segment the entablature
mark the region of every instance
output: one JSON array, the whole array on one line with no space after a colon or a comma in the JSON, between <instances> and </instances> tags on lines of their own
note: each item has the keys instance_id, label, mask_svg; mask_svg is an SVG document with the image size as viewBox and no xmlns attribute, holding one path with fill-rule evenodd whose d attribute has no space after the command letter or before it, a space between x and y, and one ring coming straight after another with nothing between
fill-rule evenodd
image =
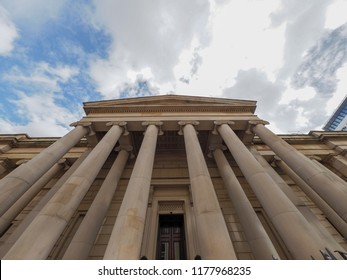
<instances>
[{"instance_id":1,"label":"entablature","mask_svg":"<svg viewBox=\"0 0 347 280\"><path fill-rule=\"evenodd\" d=\"M178 122L183 120L190 121L197 121L200 123L196 127L197 130L213 130L215 125L214 122L217 121L230 121L234 122L232 128L235 130L247 130L249 127L249 121L257 121L261 120L256 116L254 115L252 116L233 116L229 117L221 116L183 116L178 116L172 117L164 116L128 117L130 116L118 117L98 117L100 118L90 117L87 116L81 119L80 123L89 122L92 124L92 127L95 132L106 132L109 128L105 125L109 122L126 122L128 131L144 131L145 127L141 124L145 121L159 121L163 122L162 127L162 131L179 131L179 126Z\"/></svg>"}]
</instances>

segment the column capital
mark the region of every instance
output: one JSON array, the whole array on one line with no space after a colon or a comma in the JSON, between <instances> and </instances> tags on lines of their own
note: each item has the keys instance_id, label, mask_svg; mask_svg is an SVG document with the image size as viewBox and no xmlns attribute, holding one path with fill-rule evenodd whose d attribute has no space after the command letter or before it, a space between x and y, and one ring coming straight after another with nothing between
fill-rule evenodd
<instances>
[{"instance_id":1,"label":"column capital","mask_svg":"<svg viewBox=\"0 0 347 280\"><path fill-rule=\"evenodd\" d=\"M214 124L217 126L224 124L233 125L236 123L234 121L226 120L216 120L218 121L214 121Z\"/></svg>"},{"instance_id":2,"label":"column capital","mask_svg":"<svg viewBox=\"0 0 347 280\"><path fill-rule=\"evenodd\" d=\"M277 163L275 162L281 162L282 160L279 156L275 155L273 158L273 162Z\"/></svg>"},{"instance_id":3,"label":"column capital","mask_svg":"<svg viewBox=\"0 0 347 280\"><path fill-rule=\"evenodd\" d=\"M60 159L57 163L58 165L62 165L63 166L63 170L66 170L70 168L70 164L68 162L66 158L64 158Z\"/></svg>"},{"instance_id":4,"label":"column capital","mask_svg":"<svg viewBox=\"0 0 347 280\"><path fill-rule=\"evenodd\" d=\"M142 121L142 126L146 126L146 127L150 125L154 125L158 127L159 129L158 136L159 134L159 136L164 134L162 130L162 129L163 122L161 121L144 121L143 123Z\"/></svg>"},{"instance_id":5,"label":"column capital","mask_svg":"<svg viewBox=\"0 0 347 280\"><path fill-rule=\"evenodd\" d=\"M129 134L129 132L127 128L127 122L123 121L112 121L114 122L110 122L106 123L106 125L107 127L117 125L123 128L123 136L125 136Z\"/></svg>"},{"instance_id":6,"label":"column capital","mask_svg":"<svg viewBox=\"0 0 347 280\"><path fill-rule=\"evenodd\" d=\"M91 125L91 122L83 121L78 121L71 123L70 126L77 127L75 126L80 126L87 127Z\"/></svg>"},{"instance_id":7,"label":"column capital","mask_svg":"<svg viewBox=\"0 0 347 280\"><path fill-rule=\"evenodd\" d=\"M225 145L219 144L212 144L214 145L210 145L209 148L209 153L206 155L210 158L214 157L212 155L212 154L215 150L219 149L219 150L223 151L227 150L227 147Z\"/></svg>"},{"instance_id":8,"label":"column capital","mask_svg":"<svg viewBox=\"0 0 347 280\"><path fill-rule=\"evenodd\" d=\"M179 135L183 135L183 128L184 126L189 124L195 126L199 125L199 122L197 121L179 121L178 124L180 127L178 133Z\"/></svg>"},{"instance_id":9,"label":"column capital","mask_svg":"<svg viewBox=\"0 0 347 280\"><path fill-rule=\"evenodd\" d=\"M262 120L250 120L252 121L248 121L248 126L246 132L246 133L251 134L256 134L253 130L253 129L256 125L260 124L264 125L264 126L269 124L269 122Z\"/></svg>"},{"instance_id":10,"label":"column capital","mask_svg":"<svg viewBox=\"0 0 347 280\"><path fill-rule=\"evenodd\" d=\"M248 121L249 125L254 126L260 124L266 125L271 124L267 121L263 120L250 120L252 121Z\"/></svg>"},{"instance_id":11,"label":"column capital","mask_svg":"<svg viewBox=\"0 0 347 280\"><path fill-rule=\"evenodd\" d=\"M197 121L179 121L178 123L180 126L184 126L188 124L190 124L194 126L200 125L199 124L199 122Z\"/></svg>"},{"instance_id":12,"label":"column capital","mask_svg":"<svg viewBox=\"0 0 347 280\"><path fill-rule=\"evenodd\" d=\"M21 159L23 160L19 160L16 162L16 166L19 166L28 162L29 162L29 159Z\"/></svg>"},{"instance_id":13,"label":"column capital","mask_svg":"<svg viewBox=\"0 0 347 280\"><path fill-rule=\"evenodd\" d=\"M130 159L133 159L135 156L132 151L133 151L133 146L131 145L120 145L114 148L116 149L113 149L117 152L119 152L123 150L129 153Z\"/></svg>"},{"instance_id":14,"label":"column capital","mask_svg":"<svg viewBox=\"0 0 347 280\"><path fill-rule=\"evenodd\" d=\"M311 155L307 157L311 160L315 160L319 162L323 161L322 160L322 158L318 156L314 155Z\"/></svg>"},{"instance_id":15,"label":"column capital","mask_svg":"<svg viewBox=\"0 0 347 280\"><path fill-rule=\"evenodd\" d=\"M214 145L210 145L209 148L210 151L215 151L213 150L219 149L223 151L227 150L227 147L225 145L219 144L212 144Z\"/></svg>"},{"instance_id":16,"label":"column capital","mask_svg":"<svg viewBox=\"0 0 347 280\"><path fill-rule=\"evenodd\" d=\"M121 145L117 146L114 150L120 152L118 151L124 150L128 152L134 151L133 150L133 146L129 145Z\"/></svg>"},{"instance_id":17,"label":"column capital","mask_svg":"<svg viewBox=\"0 0 347 280\"><path fill-rule=\"evenodd\" d=\"M147 126L151 125L162 126L163 124L163 122L161 121L144 121L143 123L142 121L142 126Z\"/></svg>"},{"instance_id":18,"label":"column capital","mask_svg":"<svg viewBox=\"0 0 347 280\"><path fill-rule=\"evenodd\" d=\"M78 126L87 127L89 131L87 135L85 136L90 136L95 135L95 132L93 128L92 127L92 123L87 121L77 121L70 124L70 126L76 127Z\"/></svg>"},{"instance_id":19,"label":"column capital","mask_svg":"<svg viewBox=\"0 0 347 280\"><path fill-rule=\"evenodd\" d=\"M219 121L214 121L214 128L212 132L212 134L217 135L219 134L217 130L217 127L223 124L226 124L230 126L235 124L235 122L226 120L217 120Z\"/></svg>"}]
</instances>

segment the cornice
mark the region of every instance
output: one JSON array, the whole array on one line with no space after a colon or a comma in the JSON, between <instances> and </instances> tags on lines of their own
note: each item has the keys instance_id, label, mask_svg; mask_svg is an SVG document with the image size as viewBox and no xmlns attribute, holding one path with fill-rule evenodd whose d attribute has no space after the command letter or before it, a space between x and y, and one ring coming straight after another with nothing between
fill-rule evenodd
<instances>
[{"instance_id":1,"label":"cornice","mask_svg":"<svg viewBox=\"0 0 347 280\"><path fill-rule=\"evenodd\" d=\"M215 97L197 96L180 95L174 94L170 94L168 95L159 95L140 97L136 97L115 99L85 102L83 103L85 107L89 107L117 105L125 105L134 104L138 105L157 104L163 104L161 105L170 104L187 104L214 104L235 105L239 105L256 106L256 101L252 100L235 99Z\"/></svg>"},{"instance_id":2,"label":"cornice","mask_svg":"<svg viewBox=\"0 0 347 280\"><path fill-rule=\"evenodd\" d=\"M310 131L308 135L311 135L322 140L343 138L347 137L347 131Z\"/></svg>"},{"instance_id":3,"label":"cornice","mask_svg":"<svg viewBox=\"0 0 347 280\"><path fill-rule=\"evenodd\" d=\"M215 112L222 113L220 112L229 113L254 113L254 106L238 106L212 105L214 104L206 105L191 105L187 106L183 105L178 106L172 105L147 105L143 106L135 105L121 106L107 107L109 106L101 107L92 107L84 108L87 115L90 114L116 113L171 113L181 112L182 113L190 113L194 112L198 113L211 112Z\"/></svg>"}]
</instances>

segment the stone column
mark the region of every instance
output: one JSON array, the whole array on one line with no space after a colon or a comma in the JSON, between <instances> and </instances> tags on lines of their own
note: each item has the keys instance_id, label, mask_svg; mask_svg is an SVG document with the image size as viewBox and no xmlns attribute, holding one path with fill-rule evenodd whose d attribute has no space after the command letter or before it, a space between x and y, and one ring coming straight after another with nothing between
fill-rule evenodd
<instances>
[{"instance_id":1,"label":"stone column","mask_svg":"<svg viewBox=\"0 0 347 280\"><path fill-rule=\"evenodd\" d=\"M282 169L300 188L318 207L326 216L329 220L336 228L340 232L343 237L347 239L347 224L319 195L307 184L285 163L277 157L275 157L275 161L276 165Z\"/></svg>"},{"instance_id":2,"label":"stone column","mask_svg":"<svg viewBox=\"0 0 347 280\"><path fill-rule=\"evenodd\" d=\"M90 154L91 150L87 149L72 165L64 174L53 186L40 200L36 205L25 217L17 226L13 231L4 241L0 247L0 258L3 258L4 256L19 238L35 218L49 201L72 175L86 158Z\"/></svg>"},{"instance_id":3,"label":"stone column","mask_svg":"<svg viewBox=\"0 0 347 280\"><path fill-rule=\"evenodd\" d=\"M213 155L218 167L218 169L223 179L224 184L245 232L246 237L255 258L261 260L267 260L275 258L279 259L279 256L268 235L267 234L248 199L222 151L219 147L213 151Z\"/></svg>"},{"instance_id":4,"label":"stone column","mask_svg":"<svg viewBox=\"0 0 347 280\"><path fill-rule=\"evenodd\" d=\"M87 158L72 175L46 205L28 227L4 257L4 259L46 259L54 245L64 229L97 175L122 133L123 129L117 124L111 123L112 127L92 151Z\"/></svg>"},{"instance_id":5,"label":"stone column","mask_svg":"<svg viewBox=\"0 0 347 280\"><path fill-rule=\"evenodd\" d=\"M339 172L344 176L347 177L347 159L345 156L341 155L338 155L334 156L330 156L332 157L328 160L328 164L338 171Z\"/></svg>"},{"instance_id":6,"label":"stone column","mask_svg":"<svg viewBox=\"0 0 347 280\"><path fill-rule=\"evenodd\" d=\"M272 223L280 235L294 259L311 259L312 256L316 259L322 259L322 255L320 254L320 250L325 250L326 245L300 213L295 206L286 196L272 179L266 172L240 140L229 126L228 124L220 122L216 122L217 130L221 136L235 159L253 191L262 205Z\"/></svg>"},{"instance_id":7,"label":"stone column","mask_svg":"<svg viewBox=\"0 0 347 280\"><path fill-rule=\"evenodd\" d=\"M262 167L269 175L276 184L286 195L293 204L298 208L299 208L306 205L305 204L303 200L299 198L282 178L281 176L277 174L277 173L264 158L257 150L254 146L252 146L248 147L249 150Z\"/></svg>"},{"instance_id":8,"label":"stone column","mask_svg":"<svg viewBox=\"0 0 347 280\"><path fill-rule=\"evenodd\" d=\"M146 215L148 204L149 193L157 140L159 130L158 125L163 124L160 122L153 123L147 122L142 124L147 126L142 144L137 157L124 197L107 247L105 252L104 259L133 260L139 259Z\"/></svg>"},{"instance_id":9,"label":"stone column","mask_svg":"<svg viewBox=\"0 0 347 280\"><path fill-rule=\"evenodd\" d=\"M53 177L55 174L65 166L65 159L61 159L58 163L55 164L35 183L11 206L0 218L0 235L4 233L7 228L8 228L12 221L25 207L40 191Z\"/></svg>"},{"instance_id":10,"label":"stone column","mask_svg":"<svg viewBox=\"0 0 347 280\"><path fill-rule=\"evenodd\" d=\"M0 216L4 214L21 195L30 188L31 185L35 182L46 172L67 152L77 143L79 142L81 138L87 134L89 130L86 126L78 125L78 126L37 155L27 163L20 166L14 170L2 179L0 181Z\"/></svg>"},{"instance_id":11,"label":"stone column","mask_svg":"<svg viewBox=\"0 0 347 280\"><path fill-rule=\"evenodd\" d=\"M305 203L302 199L298 197L282 178L270 165L264 158L256 149L253 145L249 149L253 155L260 164L273 180L286 195L289 199L296 207L303 216L309 223L311 225L312 229L316 231L319 236L326 242L326 246L332 248L335 250L344 250L341 246L326 228L318 219L315 214L313 214L311 210Z\"/></svg>"},{"instance_id":12,"label":"stone column","mask_svg":"<svg viewBox=\"0 0 347 280\"><path fill-rule=\"evenodd\" d=\"M88 211L72 240L63 257L63 259L70 260L86 260L92 247L111 203L119 181L127 161L129 154L125 149L121 149L117 157L107 175Z\"/></svg>"},{"instance_id":13,"label":"stone column","mask_svg":"<svg viewBox=\"0 0 347 280\"><path fill-rule=\"evenodd\" d=\"M330 175L335 181L339 181L343 184L345 184L345 181L340 177L328 168L321 163L320 160L322 160L318 157L312 156L313 157L308 157L314 164L324 172ZM346 186L347 188L347 183Z\"/></svg>"},{"instance_id":14,"label":"stone column","mask_svg":"<svg viewBox=\"0 0 347 280\"><path fill-rule=\"evenodd\" d=\"M185 144L191 188L196 217L196 221L199 245L201 253L203 259L225 259L237 259L230 237L214 188L196 133L194 126L198 124L198 122L178 122L183 128L183 132Z\"/></svg>"},{"instance_id":15,"label":"stone column","mask_svg":"<svg viewBox=\"0 0 347 280\"><path fill-rule=\"evenodd\" d=\"M336 211L345 222L347 222L347 184L338 180L328 173L323 171L304 155L269 130L262 124L258 123L252 127L252 131L258 135L285 163L309 185Z\"/></svg>"}]
</instances>

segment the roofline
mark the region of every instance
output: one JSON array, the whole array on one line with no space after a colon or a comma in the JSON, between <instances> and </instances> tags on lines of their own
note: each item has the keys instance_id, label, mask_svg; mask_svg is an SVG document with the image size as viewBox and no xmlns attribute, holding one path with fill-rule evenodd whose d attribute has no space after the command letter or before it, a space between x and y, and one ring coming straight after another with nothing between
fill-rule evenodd
<instances>
[{"instance_id":1,"label":"roofline","mask_svg":"<svg viewBox=\"0 0 347 280\"><path fill-rule=\"evenodd\" d=\"M204 100L208 99L212 100L228 102L233 101L247 102L252 103L251 105L256 106L257 101L253 100L240 99L224 98L220 97L204 96L186 95L176 94L164 94L160 95L155 95L147 96L135 97L123 98L113 99L109 99L93 101L83 102L83 105L89 107L87 106L91 106L96 103L105 102L115 101L116 100L121 103L125 103L132 102L132 101L137 102L143 100L157 97L161 98L166 97L173 98L177 97L186 98L195 98L198 100Z\"/></svg>"}]
</instances>

